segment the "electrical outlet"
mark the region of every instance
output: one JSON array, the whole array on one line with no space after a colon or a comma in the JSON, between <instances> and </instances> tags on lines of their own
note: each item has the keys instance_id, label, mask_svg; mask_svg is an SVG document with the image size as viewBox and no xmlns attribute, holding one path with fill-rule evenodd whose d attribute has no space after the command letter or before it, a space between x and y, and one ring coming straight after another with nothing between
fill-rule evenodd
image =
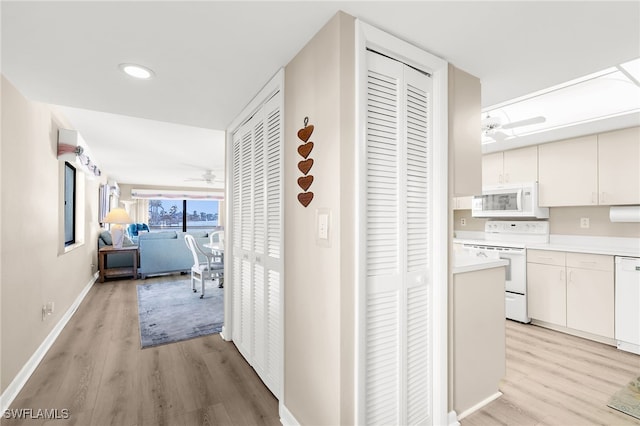
<instances>
[{"instance_id":1,"label":"electrical outlet","mask_svg":"<svg viewBox=\"0 0 640 426\"><path fill-rule=\"evenodd\" d=\"M461 218L460 223L461 226L466 226L466 218Z\"/></svg>"},{"instance_id":2,"label":"electrical outlet","mask_svg":"<svg viewBox=\"0 0 640 426\"><path fill-rule=\"evenodd\" d=\"M589 218L580 218L580 227L583 228L589 228L590 226L590 222Z\"/></svg>"},{"instance_id":3,"label":"electrical outlet","mask_svg":"<svg viewBox=\"0 0 640 426\"><path fill-rule=\"evenodd\" d=\"M45 321L46 317L54 313L54 302L48 302L42 306L42 321Z\"/></svg>"}]
</instances>

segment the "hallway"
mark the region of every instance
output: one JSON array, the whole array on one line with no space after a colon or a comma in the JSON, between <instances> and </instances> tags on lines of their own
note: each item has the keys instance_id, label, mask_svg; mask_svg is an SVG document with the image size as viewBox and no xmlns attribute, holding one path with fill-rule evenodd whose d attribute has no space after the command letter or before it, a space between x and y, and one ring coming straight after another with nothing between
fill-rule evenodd
<instances>
[{"instance_id":1,"label":"hallway","mask_svg":"<svg viewBox=\"0 0 640 426\"><path fill-rule=\"evenodd\" d=\"M279 425L278 402L239 353L231 342L225 342L218 334L141 350L139 337L136 284L176 280L176 276L164 276L141 281L125 280L96 283L25 386L11 405L10 409L32 409L34 418L38 409L57 409L60 415L68 410L68 419L46 421L42 419L12 420L2 418L2 425L38 425L54 423L58 425L199 425L225 424L242 425Z\"/></svg>"}]
</instances>

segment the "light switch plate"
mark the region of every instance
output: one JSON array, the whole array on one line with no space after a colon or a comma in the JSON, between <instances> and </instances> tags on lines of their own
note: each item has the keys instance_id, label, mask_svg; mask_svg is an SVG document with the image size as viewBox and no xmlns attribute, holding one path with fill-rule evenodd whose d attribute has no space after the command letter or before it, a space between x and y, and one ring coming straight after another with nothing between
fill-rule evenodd
<instances>
[{"instance_id":1,"label":"light switch plate","mask_svg":"<svg viewBox=\"0 0 640 426\"><path fill-rule=\"evenodd\" d=\"M316 211L316 242L318 246L325 247L331 247L331 213L330 209L326 208L317 208Z\"/></svg>"}]
</instances>

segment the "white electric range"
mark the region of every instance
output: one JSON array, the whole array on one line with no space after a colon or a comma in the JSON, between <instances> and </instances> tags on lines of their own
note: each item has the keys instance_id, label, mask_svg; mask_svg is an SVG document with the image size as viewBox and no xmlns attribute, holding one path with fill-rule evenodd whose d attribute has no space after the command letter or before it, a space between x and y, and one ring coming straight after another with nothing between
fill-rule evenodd
<instances>
[{"instance_id":1,"label":"white electric range","mask_svg":"<svg viewBox=\"0 0 640 426\"><path fill-rule=\"evenodd\" d=\"M486 222L485 227L484 239L469 240L465 239L458 239L454 241L462 244L464 249L478 256L503 259L508 261L506 268L505 298L506 318L525 323L531 322L527 312L526 257L526 248L528 244L537 244L549 242L549 221L515 221L491 220Z\"/></svg>"}]
</instances>

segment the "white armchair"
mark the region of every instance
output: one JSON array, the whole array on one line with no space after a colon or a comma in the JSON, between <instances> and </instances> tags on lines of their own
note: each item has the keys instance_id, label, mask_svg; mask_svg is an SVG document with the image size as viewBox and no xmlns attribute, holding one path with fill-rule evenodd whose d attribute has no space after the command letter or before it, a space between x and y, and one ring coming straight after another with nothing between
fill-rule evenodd
<instances>
[{"instance_id":1,"label":"white armchair","mask_svg":"<svg viewBox=\"0 0 640 426\"><path fill-rule=\"evenodd\" d=\"M205 280L219 278L220 284L219 286L222 286L222 276L224 268L224 265L222 261L218 262L212 252L208 252L202 249L197 243L192 235L184 234L185 242L189 248L193 257L194 263L191 269L191 287L194 292L197 292L195 285L196 281L200 282L201 288L201 294L200 299L204 298L205 290ZM205 263L200 262L200 255L204 256L207 259Z\"/></svg>"}]
</instances>

